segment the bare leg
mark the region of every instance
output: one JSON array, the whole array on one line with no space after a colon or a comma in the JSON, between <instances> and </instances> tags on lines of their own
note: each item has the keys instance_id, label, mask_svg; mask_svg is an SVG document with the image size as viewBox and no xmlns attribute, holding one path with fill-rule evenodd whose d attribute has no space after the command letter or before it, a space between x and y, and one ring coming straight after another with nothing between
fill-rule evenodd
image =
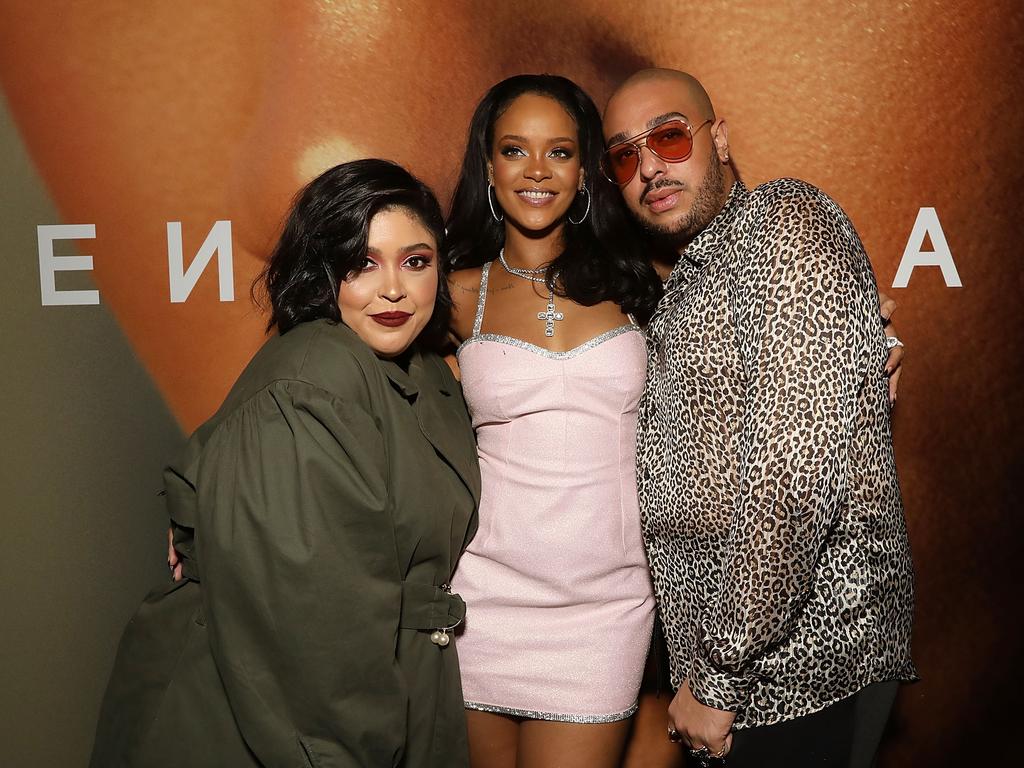
<instances>
[{"instance_id":1,"label":"bare leg","mask_svg":"<svg viewBox=\"0 0 1024 768\"><path fill-rule=\"evenodd\" d=\"M623 768L681 768L684 764L684 751L679 744L672 743L667 739L668 719L668 707L672 697L671 692L663 691L659 694L652 690L641 690L638 712L634 717L625 757L622 764Z\"/></svg>"},{"instance_id":2,"label":"bare leg","mask_svg":"<svg viewBox=\"0 0 1024 768\"><path fill-rule=\"evenodd\" d=\"M520 720L514 717L467 709L466 712L471 768L515 768L517 757L517 746L520 730Z\"/></svg>"},{"instance_id":3,"label":"bare leg","mask_svg":"<svg viewBox=\"0 0 1024 768\"><path fill-rule=\"evenodd\" d=\"M581 724L534 720L527 720L520 725L518 752L515 768L619 768L626 739L630 726L630 719L604 724Z\"/></svg>"},{"instance_id":4,"label":"bare leg","mask_svg":"<svg viewBox=\"0 0 1024 768\"><path fill-rule=\"evenodd\" d=\"M655 630L641 685L638 710L633 719L633 726L629 736L623 761L622 768L682 768L684 764L684 751L679 744L668 741L668 708L673 696L666 668L659 670L659 661L663 664L668 657L664 638L660 628L660 622L656 622Z\"/></svg>"}]
</instances>

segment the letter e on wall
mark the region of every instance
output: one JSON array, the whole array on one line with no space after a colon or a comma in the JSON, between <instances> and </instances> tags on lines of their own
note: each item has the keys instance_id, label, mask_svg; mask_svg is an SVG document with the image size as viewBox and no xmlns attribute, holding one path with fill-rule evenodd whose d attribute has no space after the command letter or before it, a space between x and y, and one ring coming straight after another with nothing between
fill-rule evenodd
<instances>
[{"instance_id":1,"label":"letter e on wall","mask_svg":"<svg viewBox=\"0 0 1024 768\"><path fill-rule=\"evenodd\" d=\"M43 306L96 305L100 303L99 291L95 290L56 290L56 271L91 271L93 267L93 259L91 255L68 256L54 256L54 240L95 239L95 224L61 225L41 225L37 227L37 235L40 275L41 300Z\"/></svg>"}]
</instances>

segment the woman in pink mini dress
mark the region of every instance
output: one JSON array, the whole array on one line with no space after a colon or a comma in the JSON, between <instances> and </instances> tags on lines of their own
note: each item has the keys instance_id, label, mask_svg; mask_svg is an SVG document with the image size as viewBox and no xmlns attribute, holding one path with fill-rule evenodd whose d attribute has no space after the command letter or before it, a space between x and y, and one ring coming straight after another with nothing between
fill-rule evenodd
<instances>
[{"instance_id":1,"label":"woman in pink mini dress","mask_svg":"<svg viewBox=\"0 0 1024 768\"><path fill-rule=\"evenodd\" d=\"M479 532L461 558L452 585L467 601L467 619L458 642L474 767L618 766L650 646L655 607L641 536L635 472L636 409L645 381L646 347L635 318L646 319L660 295L660 285L622 208L618 191L597 169L603 148L598 111L588 96L564 77L522 74L493 86L476 110L448 225L455 319L462 382L477 437L483 487Z\"/></svg>"}]
</instances>

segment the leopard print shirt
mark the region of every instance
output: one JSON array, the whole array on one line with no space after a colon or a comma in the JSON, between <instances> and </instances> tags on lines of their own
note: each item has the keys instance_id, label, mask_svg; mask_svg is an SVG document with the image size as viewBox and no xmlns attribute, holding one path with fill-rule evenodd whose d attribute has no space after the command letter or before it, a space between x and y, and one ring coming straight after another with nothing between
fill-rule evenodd
<instances>
[{"instance_id":1,"label":"leopard print shirt","mask_svg":"<svg viewBox=\"0 0 1024 768\"><path fill-rule=\"evenodd\" d=\"M916 678L910 655L913 591L912 566L891 440L889 402L883 369L887 354L873 273L856 231L841 209L821 191L799 180L781 178L750 191L736 182L724 209L690 245L672 273L648 330L648 380L639 411L638 482L647 550L668 645L673 686L688 682L695 697L709 706L737 712L736 728L766 725L818 711L876 681Z\"/></svg>"}]
</instances>

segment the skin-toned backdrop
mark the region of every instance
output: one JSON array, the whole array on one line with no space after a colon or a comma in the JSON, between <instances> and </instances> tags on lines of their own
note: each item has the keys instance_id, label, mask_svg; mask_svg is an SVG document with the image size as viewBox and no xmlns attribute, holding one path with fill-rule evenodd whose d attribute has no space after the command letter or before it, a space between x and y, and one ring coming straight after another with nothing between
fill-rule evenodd
<instances>
[{"instance_id":1,"label":"skin-toned backdrop","mask_svg":"<svg viewBox=\"0 0 1024 768\"><path fill-rule=\"evenodd\" d=\"M886 764L943 764L959 749L998 749L1007 723L1018 637L1006 632L1017 579L1010 567L1017 548L1010 483L1021 468L1020 375L1021 278L1015 262L1024 115L1019 107L1024 15L1016 2L744 2L674 3L595 0L495 2L355 1L150 3L4 0L0 5L0 82L22 141L60 216L42 220L5 208L0 227L25 232L16 242L31 243L39 223L93 223L98 236L78 245L92 256L103 307L76 309L76 322L99 324L109 311L184 432L208 417L263 337L265 319L247 297L291 194L321 169L360 156L387 156L410 167L445 197L451 190L472 107L490 84L512 73L548 71L574 78L602 104L616 83L638 67L684 68L701 78L730 127L731 153L748 186L782 175L801 177L825 189L847 210L862 236L883 288L901 303L895 320L909 350L895 421L897 452L919 576L915 655L925 680L903 691L884 754ZM213 265L184 304L169 303L166 221L182 221L186 262L195 254L214 221L233 222L235 302L219 302ZM917 268L906 290L889 288L919 209L935 207L965 287L947 289L937 268ZM99 693L91 688L76 692L87 722ZM22 249L4 256L34 265L36 252ZM87 662L109 666L112 645ZM136 600L144 586L124 582L124 595ZM43 413L38 430L59 429Z\"/></svg>"}]
</instances>

